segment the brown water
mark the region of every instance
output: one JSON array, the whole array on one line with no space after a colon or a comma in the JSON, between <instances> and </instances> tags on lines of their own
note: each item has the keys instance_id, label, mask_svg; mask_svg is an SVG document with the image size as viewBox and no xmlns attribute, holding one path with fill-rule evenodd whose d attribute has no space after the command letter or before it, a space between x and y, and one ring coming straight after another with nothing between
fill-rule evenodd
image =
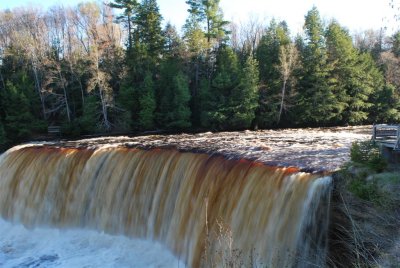
<instances>
[{"instance_id":1,"label":"brown water","mask_svg":"<svg viewBox=\"0 0 400 268\"><path fill-rule=\"evenodd\" d=\"M309 267L313 265L323 266L325 260L330 178L315 174L302 173L294 168L276 168L245 160L227 160L225 157L163 149L144 150L123 148L72 149L41 146L13 148L0 157L0 213L3 218L30 226L53 226L65 228L90 228L110 233L157 240L165 244L190 267L227 266L230 262L241 263L246 267L260 265L271 267Z\"/></svg>"}]
</instances>

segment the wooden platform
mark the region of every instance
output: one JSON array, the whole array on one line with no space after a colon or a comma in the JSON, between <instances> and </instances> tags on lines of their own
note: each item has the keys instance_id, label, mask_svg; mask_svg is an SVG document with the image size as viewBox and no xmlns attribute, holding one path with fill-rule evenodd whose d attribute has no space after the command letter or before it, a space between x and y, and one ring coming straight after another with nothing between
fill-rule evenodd
<instances>
[{"instance_id":1,"label":"wooden platform","mask_svg":"<svg viewBox=\"0 0 400 268\"><path fill-rule=\"evenodd\" d=\"M400 125L399 125L378 124L373 126L372 140L380 145L384 146L385 147L390 148L396 151L400 151Z\"/></svg>"},{"instance_id":2,"label":"wooden platform","mask_svg":"<svg viewBox=\"0 0 400 268\"><path fill-rule=\"evenodd\" d=\"M60 136L61 134L61 127L59 126L48 126L48 135L53 136Z\"/></svg>"}]
</instances>

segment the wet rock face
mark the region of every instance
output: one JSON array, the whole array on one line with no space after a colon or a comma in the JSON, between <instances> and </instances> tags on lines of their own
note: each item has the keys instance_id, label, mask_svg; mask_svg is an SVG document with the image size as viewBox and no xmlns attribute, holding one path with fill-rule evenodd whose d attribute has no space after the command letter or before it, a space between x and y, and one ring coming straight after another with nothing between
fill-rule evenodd
<instances>
[{"instance_id":1,"label":"wet rock face","mask_svg":"<svg viewBox=\"0 0 400 268\"><path fill-rule=\"evenodd\" d=\"M371 138L371 126L362 126L360 127L348 127L304 129L263 130L257 131L225 132L213 133L209 132L196 134L156 135L130 137L126 136L116 137L104 137L71 141L65 141L45 143L49 146L73 147L78 148L121 147L148 149L159 148L213 154L221 154L228 158L242 158L262 162L268 165L281 166L294 166L309 171L332 171L336 170L349 159L349 152L352 142Z\"/></svg>"}]
</instances>

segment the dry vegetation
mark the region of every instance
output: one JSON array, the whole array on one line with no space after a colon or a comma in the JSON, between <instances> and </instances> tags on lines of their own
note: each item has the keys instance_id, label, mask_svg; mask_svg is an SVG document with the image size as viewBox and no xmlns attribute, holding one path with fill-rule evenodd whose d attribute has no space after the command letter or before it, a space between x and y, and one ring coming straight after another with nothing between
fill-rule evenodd
<instances>
[{"instance_id":1,"label":"dry vegetation","mask_svg":"<svg viewBox=\"0 0 400 268\"><path fill-rule=\"evenodd\" d=\"M396 164L385 163L385 161L372 146L367 153L372 157L361 157L355 152L360 144L353 146L352 162L346 165L341 172L335 173L335 188L333 193L332 216L330 232L330 248L329 265L335 267L356 267L400 267L400 253L399 249L400 239L398 225L400 221L400 198L399 194L400 186L400 173Z\"/></svg>"}]
</instances>

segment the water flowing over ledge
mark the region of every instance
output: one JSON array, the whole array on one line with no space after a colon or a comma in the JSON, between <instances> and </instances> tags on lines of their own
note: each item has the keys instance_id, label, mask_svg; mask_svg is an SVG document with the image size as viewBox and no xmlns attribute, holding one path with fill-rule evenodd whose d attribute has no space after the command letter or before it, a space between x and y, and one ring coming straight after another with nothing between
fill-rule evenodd
<instances>
[{"instance_id":1,"label":"water flowing over ledge","mask_svg":"<svg viewBox=\"0 0 400 268\"><path fill-rule=\"evenodd\" d=\"M328 223L327 203L329 203L330 178L302 172L294 168L279 168L269 167L255 161L228 159L220 155L211 155L200 153L180 152L174 149L142 149L107 146L95 148L70 148L38 145L17 147L0 156L0 213L4 218L14 222L21 222L28 226L52 226L66 228L87 228L139 238L154 239L164 244L190 267L208 266L212 263L219 264L239 253L245 260L255 264L271 265L275 267L290 266L306 267L310 263L323 265L327 242L325 229Z\"/></svg>"},{"instance_id":2,"label":"water flowing over ledge","mask_svg":"<svg viewBox=\"0 0 400 268\"><path fill-rule=\"evenodd\" d=\"M295 167L308 172L331 171L337 170L344 163L349 160L349 150L353 141L367 140L371 138L371 126L360 126L356 127L347 127L300 129L265 130L255 131L229 132L169 135L153 135L134 137L104 137L66 141L46 142L48 146L76 148L89 148L94 149L110 147L123 147L143 149L147 150L157 148L176 149L182 152L192 152L205 153L211 155L221 155L230 159L246 159L263 163L270 166Z\"/></svg>"}]
</instances>

